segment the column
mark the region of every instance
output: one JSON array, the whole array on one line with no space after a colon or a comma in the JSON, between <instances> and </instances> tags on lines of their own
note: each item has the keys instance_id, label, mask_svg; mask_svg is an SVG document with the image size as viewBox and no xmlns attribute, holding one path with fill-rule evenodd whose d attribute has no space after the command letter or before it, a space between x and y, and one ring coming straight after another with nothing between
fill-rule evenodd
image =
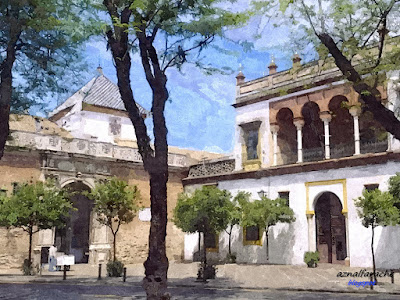
<instances>
[{"instance_id":1,"label":"column","mask_svg":"<svg viewBox=\"0 0 400 300\"><path fill-rule=\"evenodd\" d=\"M297 130L297 142L298 154L298 158L297 163L301 163L303 162L303 158L302 139L302 129L304 125L304 120L301 118L299 118L294 120L294 125L296 126Z\"/></svg>"},{"instance_id":2,"label":"column","mask_svg":"<svg viewBox=\"0 0 400 300\"><path fill-rule=\"evenodd\" d=\"M277 140L279 128L279 125L275 124L270 124L270 129L272 134L273 142L273 166L277 166L277 162L278 148Z\"/></svg>"},{"instance_id":3,"label":"column","mask_svg":"<svg viewBox=\"0 0 400 300\"><path fill-rule=\"evenodd\" d=\"M357 106L352 106L349 110L350 114L353 116L354 122L354 137L355 147L355 151L354 155L359 155L360 153L360 141L359 122L359 116L361 112L361 108Z\"/></svg>"},{"instance_id":4,"label":"column","mask_svg":"<svg viewBox=\"0 0 400 300\"><path fill-rule=\"evenodd\" d=\"M325 148L325 159L330 159L330 141L329 126L329 122L330 122L332 118L330 113L327 111L325 111L320 113L320 117L324 124L324 132L325 140L324 138Z\"/></svg>"}]
</instances>

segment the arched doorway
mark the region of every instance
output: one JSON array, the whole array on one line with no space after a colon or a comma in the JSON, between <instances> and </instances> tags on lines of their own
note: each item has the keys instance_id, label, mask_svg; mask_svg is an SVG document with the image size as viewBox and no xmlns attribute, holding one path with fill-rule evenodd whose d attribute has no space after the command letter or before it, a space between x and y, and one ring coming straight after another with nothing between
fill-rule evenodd
<instances>
[{"instance_id":1,"label":"arched doorway","mask_svg":"<svg viewBox=\"0 0 400 300\"><path fill-rule=\"evenodd\" d=\"M81 182L74 182L63 187L74 193L69 200L73 203L73 207L77 209L70 212L70 217L65 220L66 226L61 229L57 229L55 233L55 244L59 252L63 252L66 254L70 254L75 256L75 263L88 263L89 253L89 238L91 218L91 214L94 203L81 193L84 191L90 191L89 187Z\"/></svg>"},{"instance_id":2,"label":"arched doorway","mask_svg":"<svg viewBox=\"0 0 400 300\"><path fill-rule=\"evenodd\" d=\"M317 250L320 254L320 262L325 263L344 264L347 255L345 217L342 213L342 205L338 197L333 193L329 192L325 192L318 197L315 207L316 225L316 236Z\"/></svg>"}]
</instances>

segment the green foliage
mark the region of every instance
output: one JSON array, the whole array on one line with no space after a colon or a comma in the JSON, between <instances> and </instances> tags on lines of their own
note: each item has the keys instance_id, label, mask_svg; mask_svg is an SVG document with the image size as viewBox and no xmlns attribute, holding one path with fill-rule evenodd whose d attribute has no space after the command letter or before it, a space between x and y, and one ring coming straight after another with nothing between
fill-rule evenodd
<instances>
[{"instance_id":1,"label":"green foliage","mask_svg":"<svg viewBox=\"0 0 400 300\"><path fill-rule=\"evenodd\" d=\"M64 223L63 218L68 216L72 205L68 199L68 195L66 191L61 189L52 181L28 183L20 184L15 193L10 197L3 200L2 208L0 213L1 217L9 226L22 228L28 232L32 231L34 226L38 229L48 229L54 227L64 227Z\"/></svg>"},{"instance_id":2,"label":"green foliage","mask_svg":"<svg viewBox=\"0 0 400 300\"><path fill-rule=\"evenodd\" d=\"M85 193L90 199L94 200L94 210L97 215L97 220L101 223L111 228L111 230L115 231L113 224L116 223L117 225L131 222L135 216L135 212L139 209L138 202L140 199L140 194L137 186L129 187L126 182L115 177L114 176L111 180L101 183L96 184L95 188L89 193Z\"/></svg>"},{"instance_id":3,"label":"green foliage","mask_svg":"<svg viewBox=\"0 0 400 300\"><path fill-rule=\"evenodd\" d=\"M310 251L306 251L304 255L304 262L308 265L306 266L311 267L316 266L316 265L319 261L319 252L317 251L314 252Z\"/></svg>"},{"instance_id":4,"label":"green foliage","mask_svg":"<svg viewBox=\"0 0 400 300\"><path fill-rule=\"evenodd\" d=\"M396 204L397 206L400 202L400 173L396 173L396 175L389 178L389 192L393 197Z\"/></svg>"},{"instance_id":5,"label":"green foliage","mask_svg":"<svg viewBox=\"0 0 400 300\"><path fill-rule=\"evenodd\" d=\"M12 98L6 100L11 102L11 112L24 112L29 106L38 104L42 106L46 103L43 98L61 93L71 92L75 84L81 84L82 76L77 76L78 72L82 72L86 66L82 59L81 53L83 52L82 43L91 35L99 32L99 22L89 15L91 7L89 5L90 0L40 0L31 1L9 0L0 2L0 73L3 65L8 61L6 49L15 51L16 57L12 71L14 76L17 80L13 80L13 93Z\"/></svg>"},{"instance_id":6,"label":"green foliage","mask_svg":"<svg viewBox=\"0 0 400 300\"><path fill-rule=\"evenodd\" d=\"M256 226L265 230L279 222L288 223L295 221L294 213L292 209L286 205L286 199L278 198L274 200L269 199L263 196L261 200L255 200L251 202L246 203L243 207L243 214L242 225L243 227Z\"/></svg>"},{"instance_id":7,"label":"green foliage","mask_svg":"<svg viewBox=\"0 0 400 300\"><path fill-rule=\"evenodd\" d=\"M193 195L183 194L179 195L177 204L174 210L174 224L185 232L193 233L198 232L217 233L225 229L228 225L230 220L232 205L230 200L231 196L229 192L225 190L220 190L216 187L212 186L203 186L202 188L195 191Z\"/></svg>"},{"instance_id":8,"label":"green foliage","mask_svg":"<svg viewBox=\"0 0 400 300\"><path fill-rule=\"evenodd\" d=\"M381 225L382 226L394 225L398 224L400 220L400 216L399 211L395 206L397 202L393 195L388 192L383 192L377 189L371 191L365 190L363 192L363 196L355 200L355 204L358 209L358 214L362 221L363 226L367 228L371 226L374 227Z\"/></svg>"},{"instance_id":9,"label":"green foliage","mask_svg":"<svg viewBox=\"0 0 400 300\"><path fill-rule=\"evenodd\" d=\"M109 227L114 237L114 261L116 261L116 236L119 230L121 224L126 224L130 222L134 219L135 215L139 208L138 203L140 199L140 193L137 186L128 186L127 182L114 177L105 182L96 184L95 188L89 192L83 193L94 201L94 212L96 213L97 219L100 223Z\"/></svg>"},{"instance_id":10,"label":"green foliage","mask_svg":"<svg viewBox=\"0 0 400 300\"><path fill-rule=\"evenodd\" d=\"M123 273L124 265L122 262L118 261L111 261L107 263L106 267L108 276L111 277L121 277Z\"/></svg>"}]
</instances>

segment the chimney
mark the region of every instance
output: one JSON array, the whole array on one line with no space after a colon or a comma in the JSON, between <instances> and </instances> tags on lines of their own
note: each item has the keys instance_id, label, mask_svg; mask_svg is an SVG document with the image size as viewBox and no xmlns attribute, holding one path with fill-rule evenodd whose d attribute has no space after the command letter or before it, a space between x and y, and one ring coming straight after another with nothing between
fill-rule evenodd
<instances>
[{"instance_id":1,"label":"chimney","mask_svg":"<svg viewBox=\"0 0 400 300\"><path fill-rule=\"evenodd\" d=\"M245 82L245 77L243 73L241 72L243 71L239 71L238 75L236 77L236 85L239 85Z\"/></svg>"},{"instance_id":2,"label":"chimney","mask_svg":"<svg viewBox=\"0 0 400 300\"><path fill-rule=\"evenodd\" d=\"M293 65L293 69L296 69L300 67L301 65L301 63L300 63L302 59L301 58L297 52L296 51L293 57L292 56Z\"/></svg>"},{"instance_id":3,"label":"chimney","mask_svg":"<svg viewBox=\"0 0 400 300\"><path fill-rule=\"evenodd\" d=\"M99 76L103 75L103 70L101 66L98 66L97 69L98 74L99 72Z\"/></svg>"},{"instance_id":4,"label":"chimney","mask_svg":"<svg viewBox=\"0 0 400 300\"><path fill-rule=\"evenodd\" d=\"M271 61L268 67L269 71L269 75L275 74L277 70L277 66L278 67L275 63L273 55L271 58Z\"/></svg>"}]
</instances>

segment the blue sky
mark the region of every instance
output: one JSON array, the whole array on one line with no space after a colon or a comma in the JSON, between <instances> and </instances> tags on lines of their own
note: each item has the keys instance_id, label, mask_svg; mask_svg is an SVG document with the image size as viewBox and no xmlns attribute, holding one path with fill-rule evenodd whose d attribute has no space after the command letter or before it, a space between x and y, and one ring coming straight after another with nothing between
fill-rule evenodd
<instances>
[{"instance_id":1,"label":"blue sky","mask_svg":"<svg viewBox=\"0 0 400 300\"><path fill-rule=\"evenodd\" d=\"M230 153L233 149L235 114L235 110L232 106L235 100L235 78L240 63L247 80L258 78L267 73L267 67L273 54L279 70L287 69L290 65L291 52L280 50L286 41L284 37L287 33L282 29L263 24L263 19L253 19L246 27L227 32L227 37L232 40L253 42L255 49L246 52L238 45L227 40L218 39L214 42L218 47L230 51L229 55L219 52L212 47L208 48L201 54L205 56L205 61L221 67L226 66L236 71L230 75L223 75L219 74L207 75L192 65L185 65L180 73L175 69L169 69L167 73L168 81L167 86L170 93L170 100L167 104L165 112L168 130L168 143L173 146L224 153ZM88 79L96 73L96 68L99 64L103 67L103 74L116 83L117 81L115 68L112 61L110 52L106 50L106 43L104 39L99 38L90 42L86 47L85 55L89 66L89 74ZM131 77L133 90L136 101L147 109L151 109L151 93L144 76L139 56L135 54L132 59ZM146 121L150 132L152 132L152 119ZM255 41L253 37L256 32L261 33L261 37ZM258 32L261 27L264 31Z\"/></svg>"}]
</instances>

